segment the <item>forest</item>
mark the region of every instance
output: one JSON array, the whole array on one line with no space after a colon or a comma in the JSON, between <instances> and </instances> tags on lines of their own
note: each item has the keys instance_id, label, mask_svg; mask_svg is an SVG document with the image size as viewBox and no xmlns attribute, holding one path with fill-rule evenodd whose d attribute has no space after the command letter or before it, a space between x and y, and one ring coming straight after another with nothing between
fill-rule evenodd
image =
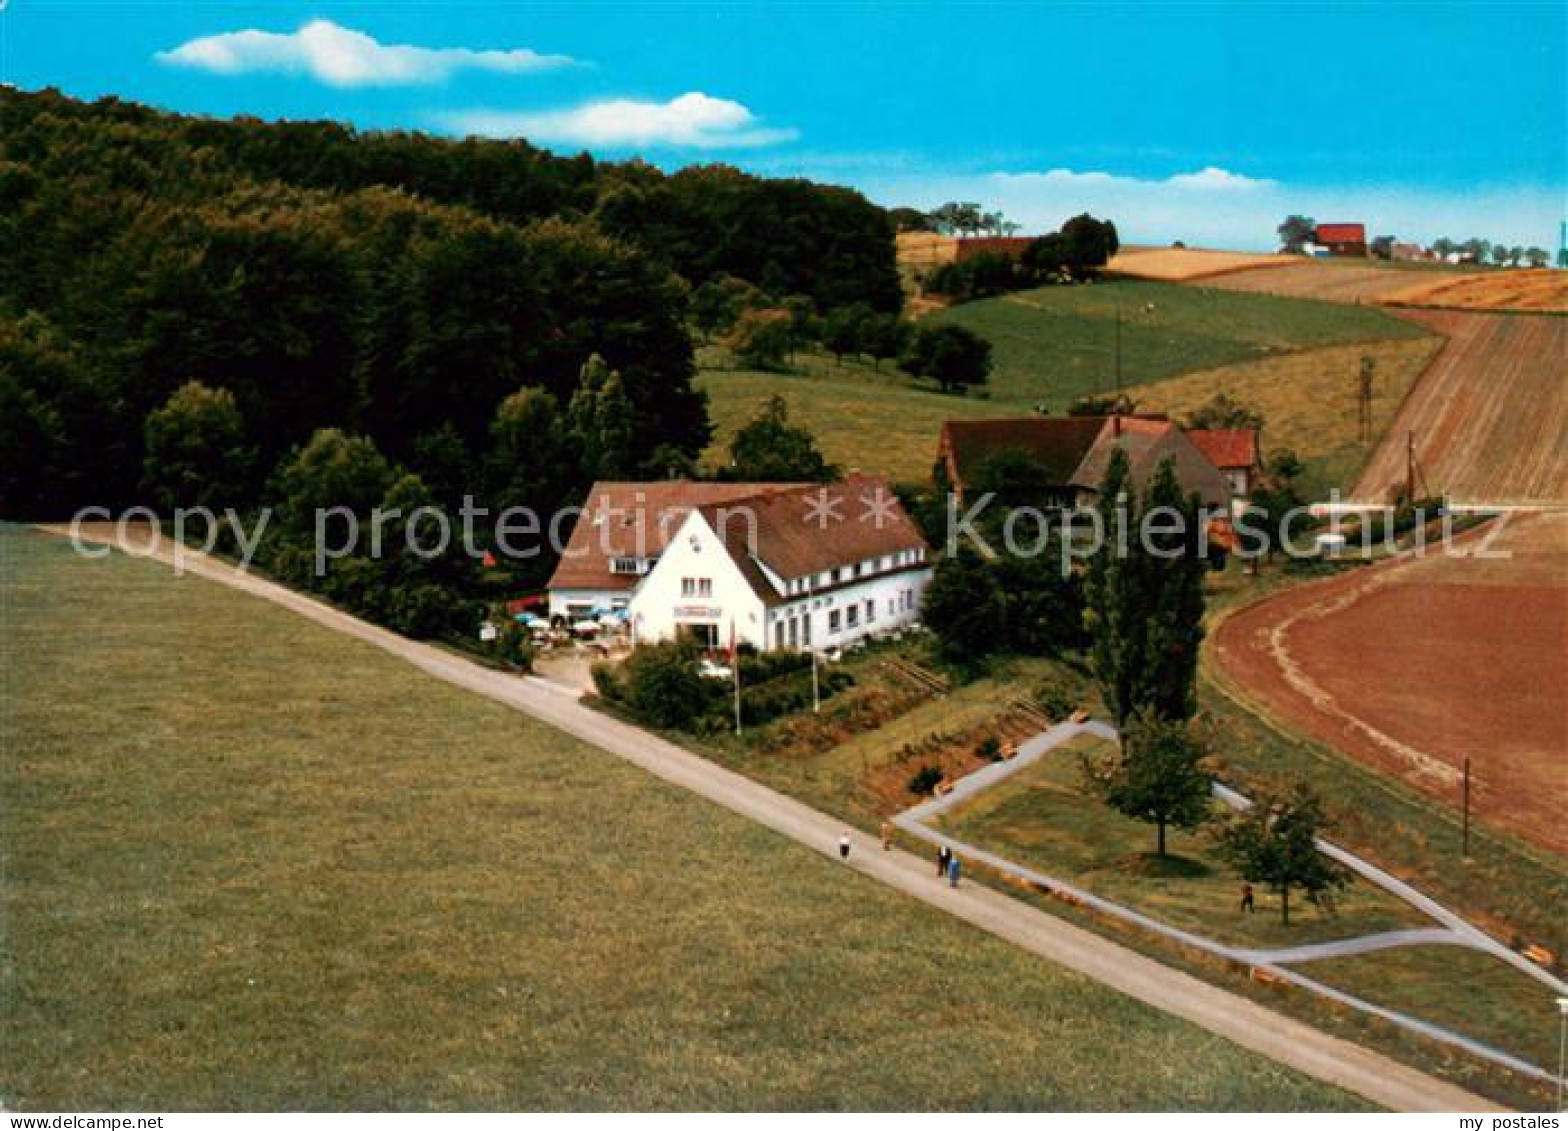
<instances>
[{"instance_id":1,"label":"forest","mask_svg":"<svg viewBox=\"0 0 1568 1131\"><path fill-rule=\"evenodd\" d=\"M576 499L595 477L686 473L712 434L704 398L693 386L692 296L742 286L822 318L848 306L892 315L901 302L889 216L850 189L757 177L717 164L667 174L647 164L555 155L520 141L454 140L414 133L367 133L333 123L180 117L112 98L85 104L52 91L0 90L0 511L7 518L64 518L83 505L283 505L291 492L321 493L305 474L367 460L368 504L382 488L454 508L465 493L488 506L524 496L540 509ZM516 580L538 582L537 563Z\"/></svg>"}]
</instances>

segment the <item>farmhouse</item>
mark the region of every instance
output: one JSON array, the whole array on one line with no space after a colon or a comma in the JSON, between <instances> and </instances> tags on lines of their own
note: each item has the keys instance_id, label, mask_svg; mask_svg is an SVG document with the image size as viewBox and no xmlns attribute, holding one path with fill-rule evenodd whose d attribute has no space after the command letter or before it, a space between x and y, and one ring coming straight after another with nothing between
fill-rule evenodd
<instances>
[{"instance_id":1,"label":"farmhouse","mask_svg":"<svg viewBox=\"0 0 1568 1131\"><path fill-rule=\"evenodd\" d=\"M1224 429L1187 429L1186 436L1226 478L1234 498L1243 499L1249 496L1255 483L1260 465L1258 434L1254 428L1228 428Z\"/></svg>"},{"instance_id":2,"label":"farmhouse","mask_svg":"<svg viewBox=\"0 0 1568 1131\"><path fill-rule=\"evenodd\" d=\"M1128 454L1132 481L1141 490L1165 458L1173 460L1178 480L1208 508L1229 508L1234 495L1233 483L1178 426L1166 419L1124 415L1104 417L1032 417L989 420L946 421L939 440L938 461L955 493L962 499L966 492L986 483L1000 456L1015 454L1027 458L1040 478L1038 492L1045 505L1067 507L1091 504L1104 477L1112 452L1119 447Z\"/></svg>"},{"instance_id":3,"label":"farmhouse","mask_svg":"<svg viewBox=\"0 0 1568 1131\"><path fill-rule=\"evenodd\" d=\"M856 475L831 485L655 483L596 484L549 585L551 615L574 618L602 608L626 610L634 640L661 640L689 636L710 647L745 642L761 650L839 647L915 624L932 571L926 543L883 479Z\"/></svg>"},{"instance_id":4,"label":"farmhouse","mask_svg":"<svg viewBox=\"0 0 1568 1131\"><path fill-rule=\"evenodd\" d=\"M1368 250L1364 224L1359 223L1330 223L1317 225L1314 233L1313 242L1325 249L1331 256L1359 257L1366 258Z\"/></svg>"}]
</instances>

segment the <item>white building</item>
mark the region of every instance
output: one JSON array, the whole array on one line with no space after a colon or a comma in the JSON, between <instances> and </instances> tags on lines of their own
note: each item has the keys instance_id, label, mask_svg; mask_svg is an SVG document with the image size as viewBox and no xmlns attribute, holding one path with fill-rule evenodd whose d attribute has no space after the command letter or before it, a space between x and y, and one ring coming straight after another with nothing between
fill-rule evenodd
<instances>
[{"instance_id":1,"label":"white building","mask_svg":"<svg viewBox=\"0 0 1568 1131\"><path fill-rule=\"evenodd\" d=\"M856 475L833 485L655 484L634 486L662 489L659 508L636 516L583 513L568 548L582 551L576 559L565 557L550 584L551 614L571 615L595 606L628 608L635 640L664 640L688 635L712 647L745 642L762 650L840 647L916 623L932 570L925 542L883 480ZM662 536L645 539L638 553L629 552L629 535L639 525ZM626 499L625 485L599 485L590 500L609 494ZM588 534L609 535L601 552L591 538L578 539L586 526ZM614 587L595 589L583 583L609 580Z\"/></svg>"}]
</instances>

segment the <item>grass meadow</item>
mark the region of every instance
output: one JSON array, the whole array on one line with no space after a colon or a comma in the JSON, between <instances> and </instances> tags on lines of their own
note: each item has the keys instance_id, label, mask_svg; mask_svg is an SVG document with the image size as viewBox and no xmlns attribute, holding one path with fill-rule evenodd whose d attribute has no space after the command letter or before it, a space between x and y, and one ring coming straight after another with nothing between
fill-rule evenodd
<instances>
[{"instance_id":1,"label":"grass meadow","mask_svg":"<svg viewBox=\"0 0 1568 1131\"><path fill-rule=\"evenodd\" d=\"M1280 922L1277 897L1265 890L1256 891L1257 912L1248 916L1238 910L1240 882L1207 831L1168 830L1168 858L1156 857L1154 826L1119 815L1083 787L1079 755L1101 760L1113 751L1111 742L1083 735L1003 783L942 816L938 825L955 837L1117 901L1171 924L1231 945L1264 947L1297 945L1433 924L1400 901L1358 879L1337 895L1331 912L1314 906L1296 893L1289 927Z\"/></svg>"},{"instance_id":2,"label":"grass meadow","mask_svg":"<svg viewBox=\"0 0 1568 1131\"><path fill-rule=\"evenodd\" d=\"M61 542L0 526L0 806L0 1099L8 1109L1029 1108L1277 1110L1356 1107L1355 1100L960 924L515 712L432 680L382 653L232 590L123 557L88 563Z\"/></svg>"}]
</instances>

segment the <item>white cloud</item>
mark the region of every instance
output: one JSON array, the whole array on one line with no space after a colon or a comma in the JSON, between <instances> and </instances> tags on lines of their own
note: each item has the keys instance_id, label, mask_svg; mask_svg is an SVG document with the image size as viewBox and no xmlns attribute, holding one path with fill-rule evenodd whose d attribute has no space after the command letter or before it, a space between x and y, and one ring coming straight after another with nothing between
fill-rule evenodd
<instances>
[{"instance_id":1,"label":"white cloud","mask_svg":"<svg viewBox=\"0 0 1568 1131\"><path fill-rule=\"evenodd\" d=\"M569 109L537 112L465 111L442 116L445 126L462 133L496 137L522 137L536 143L611 148L669 147L706 149L759 147L790 141L799 136L794 129L766 126L742 103L690 91L666 102L614 99L590 103Z\"/></svg>"},{"instance_id":2,"label":"white cloud","mask_svg":"<svg viewBox=\"0 0 1568 1131\"><path fill-rule=\"evenodd\" d=\"M1251 177L1212 167L1160 178L1137 178L1097 171L1004 172L980 174L888 174L875 168L851 179L881 204L930 208L948 200L974 200L999 209L1029 233L1053 230L1069 217L1085 211L1116 221L1124 243L1164 244L1180 239L1192 246L1271 251L1277 244L1276 227L1287 214L1301 213L1323 221L1365 222L1370 233L1428 242L1443 235L1460 239L1475 236L1516 244L1554 247L1562 190L1532 185L1478 185L1464 191L1393 185L1304 186Z\"/></svg>"},{"instance_id":3,"label":"white cloud","mask_svg":"<svg viewBox=\"0 0 1568 1131\"><path fill-rule=\"evenodd\" d=\"M564 55L543 55L527 49L501 50L474 50L463 48L430 48L399 44L383 44L368 35L319 18L304 24L297 32L282 34L250 29L198 38L156 55L159 62L227 75L259 73L303 74L334 87L414 85L440 83L461 69L505 74L522 74L572 65L575 61Z\"/></svg>"}]
</instances>

